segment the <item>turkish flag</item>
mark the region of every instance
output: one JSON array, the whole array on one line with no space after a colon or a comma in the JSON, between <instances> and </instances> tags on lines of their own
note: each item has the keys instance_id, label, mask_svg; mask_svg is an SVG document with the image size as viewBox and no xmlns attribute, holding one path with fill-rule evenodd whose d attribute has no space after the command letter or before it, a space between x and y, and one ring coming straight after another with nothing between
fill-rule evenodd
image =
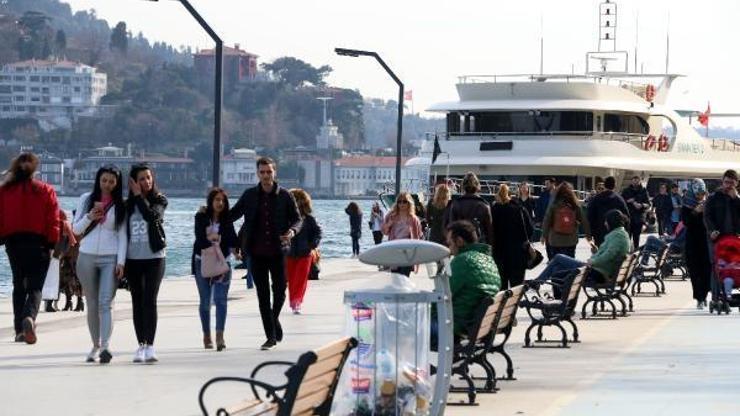
<instances>
[{"instance_id":1,"label":"turkish flag","mask_svg":"<svg viewBox=\"0 0 740 416\"><path fill-rule=\"evenodd\" d=\"M407 90L409 91L405 91L404 96L404 101L413 101L413 97L412 90Z\"/></svg>"},{"instance_id":2,"label":"turkish flag","mask_svg":"<svg viewBox=\"0 0 740 416\"><path fill-rule=\"evenodd\" d=\"M707 127L709 123L709 118L711 111L709 102L707 108L704 113L700 113L698 116L698 120L701 125Z\"/></svg>"}]
</instances>

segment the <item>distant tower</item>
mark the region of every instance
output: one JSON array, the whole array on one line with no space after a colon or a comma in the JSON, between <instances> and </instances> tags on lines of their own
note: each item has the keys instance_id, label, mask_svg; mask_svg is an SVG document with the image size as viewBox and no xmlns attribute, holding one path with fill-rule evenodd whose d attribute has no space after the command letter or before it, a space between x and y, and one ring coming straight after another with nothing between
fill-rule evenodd
<instances>
[{"instance_id":1,"label":"distant tower","mask_svg":"<svg viewBox=\"0 0 740 416\"><path fill-rule=\"evenodd\" d=\"M317 99L323 101L323 122L319 133L316 137L316 146L318 150L335 149L343 149L343 136L339 132L337 126L333 125L332 120L327 117L327 105L328 101L334 99L331 97L318 97Z\"/></svg>"}]
</instances>

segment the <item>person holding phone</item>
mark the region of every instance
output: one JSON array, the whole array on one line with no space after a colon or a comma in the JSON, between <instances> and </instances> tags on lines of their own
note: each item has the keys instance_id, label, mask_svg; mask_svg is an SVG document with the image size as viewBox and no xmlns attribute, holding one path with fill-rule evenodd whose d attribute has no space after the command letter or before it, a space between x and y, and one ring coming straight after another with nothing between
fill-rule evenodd
<instances>
[{"instance_id":1,"label":"person holding phone","mask_svg":"<svg viewBox=\"0 0 740 416\"><path fill-rule=\"evenodd\" d=\"M80 236L79 254L76 265L77 273L87 300L87 323L92 342L92 348L85 361L92 363L98 360L102 364L110 363L112 356L109 345L113 327L113 303L118 285L118 280L122 279L126 257L127 243L127 230L123 224L126 218L121 171L116 167L111 165L102 167L97 172L92 192L85 193L80 197L73 222L73 232Z\"/></svg>"}]
</instances>

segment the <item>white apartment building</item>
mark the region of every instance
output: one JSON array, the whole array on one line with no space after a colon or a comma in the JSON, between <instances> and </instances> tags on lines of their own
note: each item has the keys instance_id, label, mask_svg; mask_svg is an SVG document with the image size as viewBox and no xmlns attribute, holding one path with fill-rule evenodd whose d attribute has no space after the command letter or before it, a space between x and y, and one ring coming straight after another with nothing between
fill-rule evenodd
<instances>
[{"instance_id":1,"label":"white apartment building","mask_svg":"<svg viewBox=\"0 0 740 416\"><path fill-rule=\"evenodd\" d=\"M34 118L39 120L42 128L69 127L74 119L81 116L92 116L97 112L100 100L107 92L107 74L97 72L96 68L76 62L67 61L29 60L4 65L0 71L0 118Z\"/></svg>"},{"instance_id":2,"label":"white apartment building","mask_svg":"<svg viewBox=\"0 0 740 416\"><path fill-rule=\"evenodd\" d=\"M62 192L64 188L64 178L65 172L64 161L61 159L52 155L44 153L40 155L39 154L40 164L37 174L37 178L42 181L45 182L54 187L55 191L58 193Z\"/></svg>"},{"instance_id":3,"label":"white apartment building","mask_svg":"<svg viewBox=\"0 0 740 416\"><path fill-rule=\"evenodd\" d=\"M395 166L396 158L392 156L381 156L360 155L356 156L348 156L335 160L334 179L334 195L341 196L373 195L388 185L392 188L395 181ZM402 167L402 189L407 189L409 171ZM402 165L407 161L403 158Z\"/></svg>"},{"instance_id":4,"label":"white apartment building","mask_svg":"<svg viewBox=\"0 0 740 416\"><path fill-rule=\"evenodd\" d=\"M222 157L221 164L221 181L225 189L232 190L243 191L246 187L255 185L258 182L257 177L256 164L257 156L255 151L251 149L240 148L232 150L230 154Z\"/></svg>"}]
</instances>

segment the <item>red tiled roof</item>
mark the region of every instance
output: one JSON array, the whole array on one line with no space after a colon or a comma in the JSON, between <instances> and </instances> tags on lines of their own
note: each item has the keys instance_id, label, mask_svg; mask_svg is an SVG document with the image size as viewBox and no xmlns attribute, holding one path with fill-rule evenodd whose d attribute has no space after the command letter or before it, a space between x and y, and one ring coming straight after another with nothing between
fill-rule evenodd
<instances>
[{"instance_id":1,"label":"red tiled roof","mask_svg":"<svg viewBox=\"0 0 740 416\"><path fill-rule=\"evenodd\" d=\"M259 56L241 49L233 48L224 45L223 50L223 55L235 55L257 57ZM203 49L195 53L194 56L211 56L215 55L215 48L213 49Z\"/></svg>"},{"instance_id":2,"label":"red tiled roof","mask_svg":"<svg viewBox=\"0 0 740 416\"><path fill-rule=\"evenodd\" d=\"M395 167L396 161L396 157L392 156L376 156L365 155L361 156L349 156L336 160L336 167L380 167L382 168ZM404 164L409 158L402 158L401 163Z\"/></svg>"}]
</instances>

